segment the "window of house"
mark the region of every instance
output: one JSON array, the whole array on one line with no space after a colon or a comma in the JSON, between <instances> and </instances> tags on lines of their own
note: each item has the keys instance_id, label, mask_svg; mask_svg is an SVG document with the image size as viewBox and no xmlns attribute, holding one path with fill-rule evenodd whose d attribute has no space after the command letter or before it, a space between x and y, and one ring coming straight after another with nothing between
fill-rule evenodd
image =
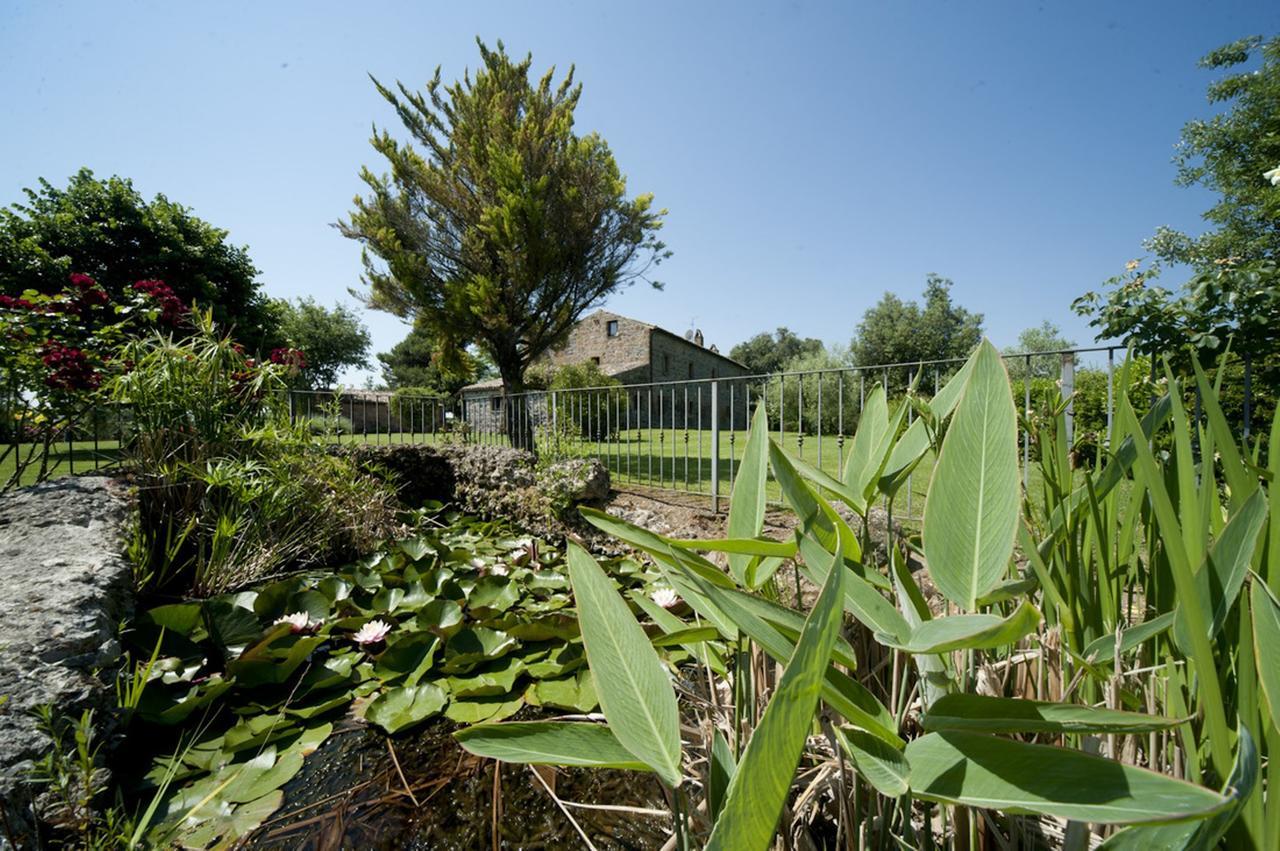
<instances>
[{"instance_id":1,"label":"window of house","mask_svg":"<svg viewBox=\"0 0 1280 851\"><path fill-rule=\"evenodd\" d=\"M590 359L594 365L599 366L601 362L601 358L598 356L594 356Z\"/></svg>"},{"instance_id":2,"label":"window of house","mask_svg":"<svg viewBox=\"0 0 1280 851\"><path fill-rule=\"evenodd\" d=\"M691 361L688 365L687 374L688 379L694 379L694 365Z\"/></svg>"},{"instance_id":3,"label":"window of house","mask_svg":"<svg viewBox=\"0 0 1280 851\"><path fill-rule=\"evenodd\" d=\"M614 337L618 336L618 320L609 320L607 323L607 337Z\"/></svg>"},{"instance_id":4,"label":"window of house","mask_svg":"<svg viewBox=\"0 0 1280 851\"><path fill-rule=\"evenodd\" d=\"M500 412L502 407L502 396L495 395L490 398L491 411L496 412Z\"/></svg>"},{"instance_id":5,"label":"window of house","mask_svg":"<svg viewBox=\"0 0 1280 851\"><path fill-rule=\"evenodd\" d=\"M718 368L714 367L713 367L711 372L711 376L713 379L718 378Z\"/></svg>"},{"instance_id":6,"label":"window of house","mask_svg":"<svg viewBox=\"0 0 1280 851\"><path fill-rule=\"evenodd\" d=\"M670 369L670 364L669 355L663 352L662 359L662 373L665 375L669 373Z\"/></svg>"}]
</instances>

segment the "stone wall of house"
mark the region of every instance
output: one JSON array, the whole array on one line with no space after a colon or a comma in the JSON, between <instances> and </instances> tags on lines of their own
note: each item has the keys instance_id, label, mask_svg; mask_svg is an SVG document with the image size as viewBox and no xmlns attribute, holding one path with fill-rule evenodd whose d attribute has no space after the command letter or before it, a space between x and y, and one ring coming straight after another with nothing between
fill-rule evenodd
<instances>
[{"instance_id":1,"label":"stone wall of house","mask_svg":"<svg viewBox=\"0 0 1280 851\"><path fill-rule=\"evenodd\" d=\"M653 327L645 323L602 310L580 320L570 333L564 345L549 352L549 360L553 366L581 364L598 358L601 369L607 373L612 374L623 368L635 368L649 363L649 335ZM610 321L617 321L617 335L611 337L608 332Z\"/></svg>"}]
</instances>

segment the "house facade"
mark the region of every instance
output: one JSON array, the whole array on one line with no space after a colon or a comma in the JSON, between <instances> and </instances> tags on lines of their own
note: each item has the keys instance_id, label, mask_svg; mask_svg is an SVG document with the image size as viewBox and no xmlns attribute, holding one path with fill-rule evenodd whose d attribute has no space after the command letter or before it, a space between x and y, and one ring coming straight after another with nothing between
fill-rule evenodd
<instances>
[{"instance_id":1,"label":"house facade","mask_svg":"<svg viewBox=\"0 0 1280 851\"><path fill-rule=\"evenodd\" d=\"M705 345L701 330L682 336L654 325L601 309L579 321L562 345L543 357L552 368L594 362L603 373L635 389L629 390L627 423L639 427L657 426L696 427L699 418L705 428L710 428L710 391L705 385L687 385L693 399L686 403L684 388L676 382L742 378L750 373L744 365L720 353L714 345ZM475 428L490 430L502 426L501 380L495 379L466 386L461 392L464 415ZM530 408L539 420L546 416L546 404L531 398ZM722 412L727 412L727 401L721 401Z\"/></svg>"}]
</instances>

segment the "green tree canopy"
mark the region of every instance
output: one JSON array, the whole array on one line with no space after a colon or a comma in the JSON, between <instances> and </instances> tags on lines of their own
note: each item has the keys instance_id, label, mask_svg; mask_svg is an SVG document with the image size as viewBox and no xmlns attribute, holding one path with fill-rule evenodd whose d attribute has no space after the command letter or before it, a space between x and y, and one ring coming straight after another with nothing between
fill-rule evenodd
<instances>
[{"instance_id":1,"label":"green tree canopy","mask_svg":"<svg viewBox=\"0 0 1280 851\"><path fill-rule=\"evenodd\" d=\"M1192 265L1198 273L1212 272L1218 262L1228 260L1238 264L1280 258L1280 190L1264 175L1280 166L1280 36L1266 41L1256 35L1218 48L1200 60L1200 67L1215 71L1239 69L1208 85L1208 102L1225 106L1225 110L1212 118L1191 120L1184 126L1174 160L1178 185L1203 187L1218 196L1216 201L1202 216L1214 228L1194 238L1169 228L1160 228L1147 245L1161 262ZM1257 59L1256 68L1242 68Z\"/></svg>"},{"instance_id":2,"label":"green tree canopy","mask_svg":"<svg viewBox=\"0 0 1280 851\"><path fill-rule=\"evenodd\" d=\"M772 334L763 332L733 347L730 353L731 357L748 367L752 374L771 374L781 371L787 363L807 355L814 355L824 352L824 345L821 340L814 338L801 338L786 327L780 327Z\"/></svg>"},{"instance_id":3,"label":"green tree canopy","mask_svg":"<svg viewBox=\"0 0 1280 851\"><path fill-rule=\"evenodd\" d=\"M160 195L148 202L126 178L114 177L99 181L87 167L73 176L64 190L41 178L38 189L25 189L27 201L0 211L0 292L14 297L29 289L48 294L60 291L72 272L93 276L116 301L139 280L163 280L184 303L212 310L215 321L251 350L263 351L281 343L273 315L256 279L258 273L244 248L227 243L227 232L194 216L189 209Z\"/></svg>"},{"instance_id":4,"label":"green tree canopy","mask_svg":"<svg viewBox=\"0 0 1280 851\"><path fill-rule=\"evenodd\" d=\"M1019 335L1017 343L1008 349L1008 353L1060 352L1063 350L1075 348L1076 343L1062 335L1060 327L1048 320L1044 320L1040 325L1024 329ZM1034 378L1057 378L1061 371L1061 356L1047 357L1030 358L1030 375ZM1011 358L1004 361L1012 379L1019 379L1026 377L1028 373L1027 359Z\"/></svg>"},{"instance_id":5,"label":"green tree canopy","mask_svg":"<svg viewBox=\"0 0 1280 851\"><path fill-rule=\"evenodd\" d=\"M923 305L913 301L905 301L887 291L879 303L866 311L850 347L854 362L860 366L891 364L908 364L917 362L965 358L981 339L983 315L968 311L952 302L950 291L953 282L931 272L927 277ZM905 368L894 371L894 382L903 380L910 370Z\"/></svg>"},{"instance_id":6,"label":"green tree canopy","mask_svg":"<svg viewBox=\"0 0 1280 851\"><path fill-rule=\"evenodd\" d=\"M500 43L494 51L479 43L482 67L451 85L442 85L439 68L423 94L398 83L394 90L374 80L378 92L393 106L413 141L399 142L386 131L376 132L371 143L390 165L390 174L361 171L371 194L357 199L348 220L338 223L344 235L362 242L369 305L424 322L439 346L443 366L453 367L471 343L491 357L509 394L523 390L525 368L566 335L580 316L616 290L646 275L667 253L657 237L665 211L655 211L648 193L628 200L625 181L605 140L595 133L579 136L574 130L574 114L581 92L571 71L556 85L553 67L534 83L530 78L531 56L513 62Z\"/></svg>"},{"instance_id":7,"label":"green tree canopy","mask_svg":"<svg viewBox=\"0 0 1280 851\"><path fill-rule=\"evenodd\" d=\"M490 377L491 368L486 361L470 352L464 352L454 370L445 370L440 366L439 347L427 323L417 320L407 336L388 352L378 353L377 358L381 365L384 383L391 389L412 388L450 397L467 384Z\"/></svg>"},{"instance_id":8,"label":"green tree canopy","mask_svg":"<svg viewBox=\"0 0 1280 851\"><path fill-rule=\"evenodd\" d=\"M298 377L299 383L312 388L327 388L335 385L342 370L346 368L367 368L371 340L369 332L355 311L338 303L331 310L319 304L312 298L306 297L291 301L281 299L273 301L273 307L279 318L280 331L290 344L304 352L306 365Z\"/></svg>"}]
</instances>

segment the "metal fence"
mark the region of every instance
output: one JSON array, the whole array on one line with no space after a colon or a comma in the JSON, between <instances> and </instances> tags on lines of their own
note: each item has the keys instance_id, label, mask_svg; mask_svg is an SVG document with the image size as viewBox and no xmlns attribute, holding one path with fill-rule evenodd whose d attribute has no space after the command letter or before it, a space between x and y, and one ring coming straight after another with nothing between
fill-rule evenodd
<instances>
[{"instance_id":1,"label":"metal fence","mask_svg":"<svg viewBox=\"0 0 1280 851\"><path fill-rule=\"evenodd\" d=\"M687 380L512 394L470 392L456 398L361 390L288 391L290 418L331 442L380 444L457 442L532 446L547 458L595 457L607 465L615 482L706 495L716 510L728 492L742 455L750 419L757 405L764 404L774 439L808 463L841 478L850 440L872 388L882 386L889 398L900 398L910 388L927 400L964 362L956 359L730 378ZM1120 347L1093 347L1042 353L1004 355L1024 411L1047 410L1054 399L1066 400L1068 439L1084 456L1103 450L1113 421L1119 366L1127 351ZM78 413L44 445L24 440L14 427L0 454L0 488L113 465L130 433L127 409L114 406ZM1250 363L1240 360L1231 374L1238 384L1233 415L1246 439L1252 432L1253 400ZM901 491L892 509L900 516L914 518L921 508L932 460L927 458ZM1020 441L1024 483L1032 485L1034 436L1024 420ZM38 460L22 478L13 475L22 458ZM1152 383L1154 370L1132 377L1138 382Z\"/></svg>"},{"instance_id":2,"label":"metal fence","mask_svg":"<svg viewBox=\"0 0 1280 851\"><path fill-rule=\"evenodd\" d=\"M707 496L716 511L729 490L742 454L751 417L757 405L763 404L768 414L771 434L777 442L810 464L838 478L843 476L847 447L873 386L882 386L890 399L900 398L913 386L915 395L928 400L964 362L958 359L855 367L732 378L686 380L534 392L504 397L500 392L468 396L459 402L456 415L464 425L465 441L510 444L532 438L540 454L554 458L595 457L608 466L614 481ZM1003 355L1024 412L1048 414L1056 401L1065 404L1067 438L1082 463L1104 451L1114 420L1116 395L1126 349L1119 345ZM918 520L933 461L929 456L909 479L891 507L899 517ZM1249 361L1235 361L1235 421L1247 440L1251 435L1253 399ZM1024 416L1019 437L1024 485L1033 488L1035 445L1030 416ZM1130 371L1131 388L1153 401L1160 391L1156 370L1145 366ZM907 408L908 423L915 417L914 409Z\"/></svg>"}]
</instances>

